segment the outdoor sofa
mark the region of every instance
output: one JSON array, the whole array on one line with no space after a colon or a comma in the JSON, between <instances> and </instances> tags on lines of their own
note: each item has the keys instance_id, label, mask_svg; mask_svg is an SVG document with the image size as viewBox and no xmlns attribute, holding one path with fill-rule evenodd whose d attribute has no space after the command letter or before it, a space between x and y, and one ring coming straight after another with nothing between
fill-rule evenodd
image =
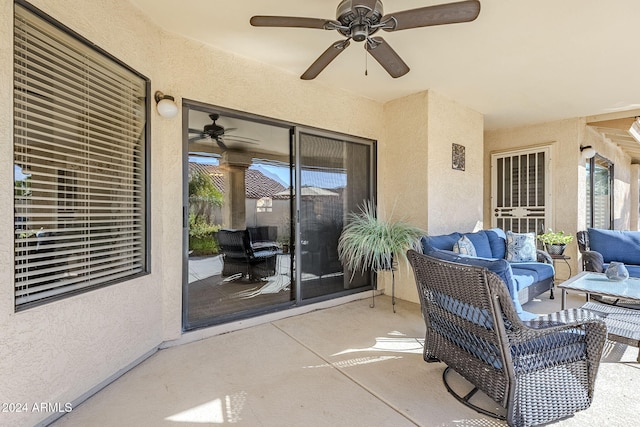
<instances>
[{"instance_id":1,"label":"outdoor sofa","mask_svg":"<svg viewBox=\"0 0 640 427\"><path fill-rule=\"evenodd\" d=\"M546 252L536 249L535 244L535 235L531 233L511 233L495 228L471 233L462 233L456 232L446 235L422 236L423 253L442 260L483 267L495 273L504 281L511 296L517 312L521 319L528 320L537 316L523 310L521 305L550 290L550 298L553 299L553 289L555 273L552 260ZM470 254L464 243L471 242L473 249Z\"/></svg>"}]
</instances>

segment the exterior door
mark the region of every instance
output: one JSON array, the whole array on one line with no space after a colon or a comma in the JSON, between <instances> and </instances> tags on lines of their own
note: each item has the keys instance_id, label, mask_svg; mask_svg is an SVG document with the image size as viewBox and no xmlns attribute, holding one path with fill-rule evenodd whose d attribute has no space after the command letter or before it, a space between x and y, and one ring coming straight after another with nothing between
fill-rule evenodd
<instances>
[{"instance_id":1,"label":"exterior door","mask_svg":"<svg viewBox=\"0 0 640 427\"><path fill-rule=\"evenodd\" d=\"M299 285L298 295L301 301L306 302L360 291L372 286L372 275L352 275L345 271L338 256L337 245L343 226L348 219L349 213L358 211L363 201L373 198L373 146L371 141L312 130L299 128L297 134L297 174L296 198L298 217L299 243L296 247L298 251L299 269L299 276L296 281Z\"/></svg>"},{"instance_id":2,"label":"exterior door","mask_svg":"<svg viewBox=\"0 0 640 427\"><path fill-rule=\"evenodd\" d=\"M549 205L551 200L550 194L549 147L530 149L492 155L492 226L515 232L543 232L551 223L550 214L551 210Z\"/></svg>"}]
</instances>

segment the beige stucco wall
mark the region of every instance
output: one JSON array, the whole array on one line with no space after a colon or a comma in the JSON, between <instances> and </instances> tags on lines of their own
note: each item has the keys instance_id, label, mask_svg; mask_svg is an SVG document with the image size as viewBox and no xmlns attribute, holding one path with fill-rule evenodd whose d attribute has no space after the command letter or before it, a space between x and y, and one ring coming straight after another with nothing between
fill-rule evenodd
<instances>
[{"instance_id":1,"label":"beige stucco wall","mask_svg":"<svg viewBox=\"0 0 640 427\"><path fill-rule=\"evenodd\" d=\"M384 107L386 125L384 143L380 145L378 154L379 191L382 214L387 215L393 210L395 217L409 221L432 235L457 231L472 231L478 221L482 221L482 186L483 118L481 114L457 103L433 91L416 94L389 102ZM396 276L396 297L418 303L418 295L411 271L405 263L401 261ZM466 146L466 169L462 171L452 169L452 142ZM391 274L381 273L379 286L389 295L391 286Z\"/></svg>"},{"instance_id":2,"label":"beige stucco wall","mask_svg":"<svg viewBox=\"0 0 640 427\"><path fill-rule=\"evenodd\" d=\"M161 342L179 337L181 333L182 267L181 229L182 183L182 126L180 118L166 119L157 115L154 108L151 117L151 275L17 313L13 309L13 239L7 238L0 240L0 280L5 284L0 290L0 402L70 402L157 347ZM297 76L187 40L167 34L152 24L125 0L103 2L79 0L33 0L33 4L151 79L152 92L160 90L175 97L178 104L185 98L307 125L374 139L379 138L383 120L381 104L351 94L331 89L318 82L302 82ZM5 95L0 98L0 177L6 188L0 195L0 223L5 237L13 234L12 170L12 36L13 2L2 0L0 6L0 90ZM32 413L11 415L1 414L0 425L32 425L52 414Z\"/></svg>"},{"instance_id":3,"label":"beige stucco wall","mask_svg":"<svg viewBox=\"0 0 640 427\"><path fill-rule=\"evenodd\" d=\"M304 82L292 74L165 33L124 0L103 1L69 0L32 0L35 5L151 79L152 93L158 90L176 97L178 104L184 98L301 124L378 140L378 193L383 215L393 213L424 228L432 234L471 230L484 218L484 227L490 225L490 203L487 195L490 151L540 144L552 144L555 228L575 229L580 217L575 212L576 203L583 206L580 173L584 172L577 146L585 140L616 163L616 190L623 199L634 175L624 173L624 155L615 147L587 132L581 119L488 133L483 147L483 115L432 91L412 95L384 105L324 86L320 81ZM5 284L0 290L0 401L67 402L75 399L168 340L181 336L182 264L181 229L182 183L182 124L179 118L165 119L153 112L150 118L152 124L151 199L152 273L148 276L15 314L13 308L13 241L7 238L0 240L0 277ZM0 179L8 188L0 194L0 226L6 236L13 234L12 183L12 30L13 2L2 0L0 6L0 87L4 96L0 98ZM399 267L396 295L404 300L418 301L411 272L403 265ZM451 143L466 146L466 171L451 169ZM51 414L18 414L8 425L31 425ZM383 275L383 285L389 293L390 278ZM620 222L629 221L621 208Z\"/></svg>"},{"instance_id":4,"label":"beige stucco wall","mask_svg":"<svg viewBox=\"0 0 640 427\"><path fill-rule=\"evenodd\" d=\"M571 119L507 129L486 131L484 137L485 144L484 161L484 216L486 225L491 226L491 154L515 150L546 146L550 147L551 199L551 222L545 227L574 234L586 227L586 181L585 162L580 153L580 145L591 145L601 155L612 161L615 166L615 183L614 220L616 229L628 229L630 222L631 167L629 158L617 146L607 141L599 134L586 126L585 118ZM574 275L578 270L579 261L577 245L574 240L567 248L565 254L571 257L570 263ZM569 271L563 263L557 263L557 277L561 279L568 277Z\"/></svg>"}]
</instances>

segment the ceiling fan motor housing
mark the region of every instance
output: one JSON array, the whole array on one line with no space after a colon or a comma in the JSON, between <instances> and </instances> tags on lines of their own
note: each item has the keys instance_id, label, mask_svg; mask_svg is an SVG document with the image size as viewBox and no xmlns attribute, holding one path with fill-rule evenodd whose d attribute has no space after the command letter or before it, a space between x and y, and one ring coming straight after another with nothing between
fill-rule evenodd
<instances>
[{"instance_id":1,"label":"ceiling fan motor housing","mask_svg":"<svg viewBox=\"0 0 640 427\"><path fill-rule=\"evenodd\" d=\"M354 4L358 6L358 0L344 0L337 6L336 18L343 26L348 28L337 30L346 37L351 37L354 41L359 42L366 40L371 35L378 31L378 28L371 29L370 27L379 23L383 15L383 6L381 1L377 0L373 11L362 15L357 13L357 9L353 8Z\"/></svg>"}]
</instances>

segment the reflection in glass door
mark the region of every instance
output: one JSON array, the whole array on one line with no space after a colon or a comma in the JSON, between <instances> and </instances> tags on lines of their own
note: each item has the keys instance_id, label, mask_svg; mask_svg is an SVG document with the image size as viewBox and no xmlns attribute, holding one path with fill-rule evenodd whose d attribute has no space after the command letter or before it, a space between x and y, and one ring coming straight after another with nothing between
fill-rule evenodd
<instances>
[{"instance_id":1,"label":"reflection in glass door","mask_svg":"<svg viewBox=\"0 0 640 427\"><path fill-rule=\"evenodd\" d=\"M332 132L302 131L290 125L277 123L186 101L183 111L185 147L185 216L184 233L185 245L183 283L183 329L188 330L233 321L316 301L371 289L372 274L346 274L337 255L337 243L348 213L359 209L363 202L373 197L374 179L373 142L358 138L337 136Z\"/></svg>"},{"instance_id":2,"label":"reflection in glass door","mask_svg":"<svg viewBox=\"0 0 640 427\"><path fill-rule=\"evenodd\" d=\"M372 197L372 144L351 140L337 139L333 137L309 132L299 132L299 187L299 196L297 200L299 212L300 243L299 247L300 267L300 294L302 300L306 300L349 292L359 288L371 286L371 275L356 275L346 274L338 258L337 249L338 240L348 213L352 211L357 211L364 201Z\"/></svg>"},{"instance_id":3,"label":"reflection in glass door","mask_svg":"<svg viewBox=\"0 0 640 427\"><path fill-rule=\"evenodd\" d=\"M613 185L613 165L609 160L597 154L586 162L587 190L587 207L586 211L587 215L586 221L587 227L606 229L613 229L613 193L612 189Z\"/></svg>"},{"instance_id":4,"label":"reflection in glass door","mask_svg":"<svg viewBox=\"0 0 640 427\"><path fill-rule=\"evenodd\" d=\"M185 108L188 125L188 201L188 236L187 277L183 292L184 308L183 321L185 330L247 317L292 304L294 300L292 266L293 261L290 249L292 200L290 195L291 181L290 128L274 126L217 113L205 109Z\"/></svg>"}]
</instances>

